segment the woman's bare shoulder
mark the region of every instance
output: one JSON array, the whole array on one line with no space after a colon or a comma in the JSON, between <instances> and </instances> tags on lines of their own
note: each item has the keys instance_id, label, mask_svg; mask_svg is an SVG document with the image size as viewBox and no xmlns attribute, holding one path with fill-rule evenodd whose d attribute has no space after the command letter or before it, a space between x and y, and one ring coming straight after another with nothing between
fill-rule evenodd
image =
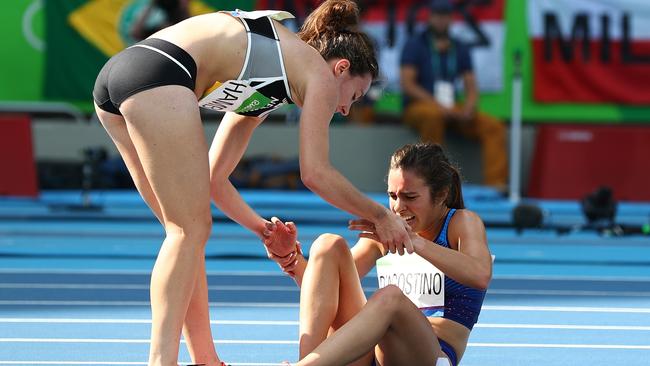
<instances>
[{"instance_id":1,"label":"woman's bare shoulder","mask_svg":"<svg viewBox=\"0 0 650 366\"><path fill-rule=\"evenodd\" d=\"M478 214L468 209L458 209L452 218L449 224L450 226L450 231L465 230L475 231L478 230L485 231L485 227L482 220Z\"/></svg>"},{"instance_id":2,"label":"woman's bare shoulder","mask_svg":"<svg viewBox=\"0 0 650 366\"><path fill-rule=\"evenodd\" d=\"M335 91L333 74L329 69L328 63L322 57L319 52L292 33L288 29L284 28L289 34L285 38L280 31L281 47L288 80L290 85L294 102L300 106L303 104L308 90L315 87L326 93Z\"/></svg>"}]
</instances>

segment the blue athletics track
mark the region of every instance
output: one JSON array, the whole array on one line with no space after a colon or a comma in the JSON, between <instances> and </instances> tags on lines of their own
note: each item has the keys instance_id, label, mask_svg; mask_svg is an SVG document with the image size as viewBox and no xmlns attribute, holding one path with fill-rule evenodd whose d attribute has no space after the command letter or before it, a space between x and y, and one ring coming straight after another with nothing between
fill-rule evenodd
<instances>
[{"instance_id":1,"label":"blue athletics track","mask_svg":"<svg viewBox=\"0 0 650 366\"><path fill-rule=\"evenodd\" d=\"M163 236L162 229L136 192L93 192L89 200L100 209L82 209L80 192L43 192L38 199L0 198L0 365L146 365L150 327L150 311L148 297L149 274ZM546 225L562 227L566 230L525 230L519 233L505 225L511 221L512 204L486 188L465 187L467 206L478 213L488 225L489 245L495 258L494 277L461 365L466 366L650 365L650 237L641 235L609 236L576 229L585 222L577 201L540 201ZM297 358L298 314L299 291L291 279L283 275L274 263L265 258L264 248L255 237L214 210L214 230L206 251L212 326L219 355L231 365L274 365ZM324 232L338 233L354 244L356 235L345 227L349 216L307 192L244 191L244 197L261 215L295 221L306 253L315 237ZM625 202L619 205L617 222L641 226L650 218L650 204ZM376 289L376 278L373 272L363 282L368 295ZM183 343L180 358L181 364L191 362ZM387 200L383 194L372 196L384 204Z\"/></svg>"}]
</instances>

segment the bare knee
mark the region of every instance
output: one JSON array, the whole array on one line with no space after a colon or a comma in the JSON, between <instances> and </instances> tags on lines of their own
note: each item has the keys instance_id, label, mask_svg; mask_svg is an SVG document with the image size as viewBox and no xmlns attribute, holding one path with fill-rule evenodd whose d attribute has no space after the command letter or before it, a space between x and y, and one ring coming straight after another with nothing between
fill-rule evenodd
<instances>
[{"instance_id":1,"label":"bare knee","mask_svg":"<svg viewBox=\"0 0 650 366\"><path fill-rule=\"evenodd\" d=\"M402 292L397 286L393 285L389 285L376 291L370 299L368 303L381 308L383 313L392 315L398 312L399 310L404 309L404 301L410 301Z\"/></svg>"},{"instance_id":2,"label":"bare knee","mask_svg":"<svg viewBox=\"0 0 650 366\"><path fill-rule=\"evenodd\" d=\"M345 239L339 235L326 233L319 236L312 245L310 251L310 259L323 258L323 257L336 258L341 258L342 256L349 255L350 251L347 243Z\"/></svg>"},{"instance_id":3,"label":"bare knee","mask_svg":"<svg viewBox=\"0 0 650 366\"><path fill-rule=\"evenodd\" d=\"M166 220L164 224L167 237L177 237L184 242L195 246L198 248L203 249L210 236L212 228L212 218L211 213L202 214L186 218L182 221Z\"/></svg>"}]
</instances>

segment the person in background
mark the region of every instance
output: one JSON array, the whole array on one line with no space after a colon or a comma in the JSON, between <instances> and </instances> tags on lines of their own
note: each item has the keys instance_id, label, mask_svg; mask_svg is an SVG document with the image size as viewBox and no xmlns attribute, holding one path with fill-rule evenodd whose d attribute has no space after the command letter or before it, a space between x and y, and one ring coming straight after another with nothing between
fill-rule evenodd
<instances>
[{"instance_id":1,"label":"person in background","mask_svg":"<svg viewBox=\"0 0 650 366\"><path fill-rule=\"evenodd\" d=\"M130 33L131 37L136 41L145 39L157 31L177 23L190 17L189 6L190 0L151 0L140 13L131 28ZM154 19L153 23L154 14L163 14L162 19Z\"/></svg>"},{"instance_id":2,"label":"person in background","mask_svg":"<svg viewBox=\"0 0 650 366\"><path fill-rule=\"evenodd\" d=\"M506 131L502 122L493 117L477 111L478 99L479 95L470 52L467 46L450 36L453 6L449 0L432 0L430 7L430 17L427 29L412 36L406 43L402 51L400 63L400 76L404 102L403 121L418 132L423 141L443 143L446 126L468 138L479 141L482 147L484 183L505 192L507 177ZM465 94L464 103L457 103L455 85L458 80L462 80Z\"/></svg>"}]
</instances>

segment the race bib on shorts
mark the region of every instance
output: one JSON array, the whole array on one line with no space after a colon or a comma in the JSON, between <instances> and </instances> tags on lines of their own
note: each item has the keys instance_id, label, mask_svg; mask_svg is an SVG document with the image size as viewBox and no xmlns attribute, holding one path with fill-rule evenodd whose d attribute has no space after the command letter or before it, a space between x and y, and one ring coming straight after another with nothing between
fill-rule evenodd
<instances>
[{"instance_id":1,"label":"race bib on shorts","mask_svg":"<svg viewBox=\"0 0 650 366\"><path fill-rule=\"evenodd\" d=\"M402 255L390 253L376 261L378 281L378 287L382 288L388 285L394 285L400 288L405 295L427 316L444 316L444 292L445 276L439 269L429 262L415 253Z\"/></svg>"},{"instance_id":2,"label":"race bib on shorts","mask_svg":"<svg viewBox=\"0 0 650 366\"><path fill-rule=\"evenodd\" d=\"M451 82L443 81L437 81L435 84L435 98L438 103L444 107L448 108L452 108L454 105L454 87Z\"/></svg>"}]
</instances>

